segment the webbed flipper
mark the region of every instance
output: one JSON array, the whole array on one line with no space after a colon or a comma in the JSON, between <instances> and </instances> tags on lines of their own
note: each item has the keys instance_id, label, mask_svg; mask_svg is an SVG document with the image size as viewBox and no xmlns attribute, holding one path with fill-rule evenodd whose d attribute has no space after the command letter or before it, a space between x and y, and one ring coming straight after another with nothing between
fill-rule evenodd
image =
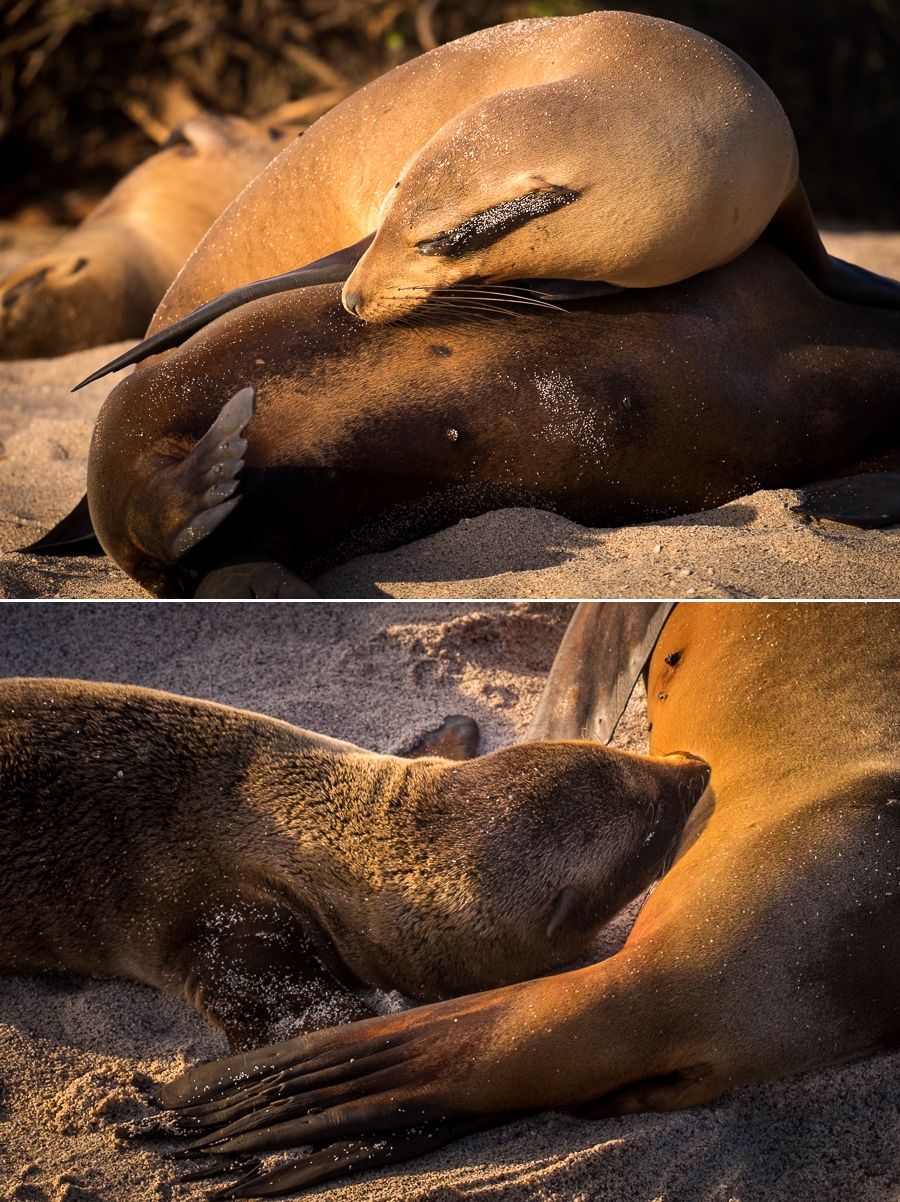
<instances>
[{"instance_id":1,"label":"webbed flipper","mask_svg":"<svg viewBox=\"0 0 900 1202\"><path fill-rule=\"evenodd\" d=\"M828 520L865 529L884 527L900 523L900 472L872 472L838 479L832 479L805 486L799 492L800 504L791 507L791 511L801 516Z\"/></svg>"}]
</instances>

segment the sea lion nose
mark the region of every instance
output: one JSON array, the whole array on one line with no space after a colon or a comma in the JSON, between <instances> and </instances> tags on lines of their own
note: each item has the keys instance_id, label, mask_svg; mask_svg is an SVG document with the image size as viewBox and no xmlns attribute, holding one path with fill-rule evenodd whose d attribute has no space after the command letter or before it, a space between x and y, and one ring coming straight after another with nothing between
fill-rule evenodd
<instances>
[{"instance_id":1,"label":"sea lion nose","mask_svg":"<svg viewBox=\"0 0 900 1202\"><path fill-rule=\"evenodd\" d=\"M361 299L360 294L353 292L345 292L342 298L342 302L345 309L354 316L358 316L357 308Z\"/></svg>"}]
</instances>

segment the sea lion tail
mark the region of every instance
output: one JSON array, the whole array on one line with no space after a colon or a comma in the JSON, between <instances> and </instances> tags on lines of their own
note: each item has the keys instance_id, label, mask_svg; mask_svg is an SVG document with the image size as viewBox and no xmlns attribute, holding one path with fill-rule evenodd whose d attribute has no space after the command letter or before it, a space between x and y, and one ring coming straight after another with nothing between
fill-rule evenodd
<instances>
[{"instance_id":1,"label":"sea lion tail","mask_svg":"<svg viewBox=\"0 0 900 1202\"><path fill-rule=\"evenodd\" d=\"M239 486L238 475L244 464L243 456L249 443L242 435L255 410L255 390L246 386L234 394L224 405L209 429L181 464L178 475L180 482L186 482L187 497L179 498L182 509L188 509L188 516L165 541L166 559L172 563L176 562L220 525L242 499L235 494Z\"/></svg>"}]
</instances>

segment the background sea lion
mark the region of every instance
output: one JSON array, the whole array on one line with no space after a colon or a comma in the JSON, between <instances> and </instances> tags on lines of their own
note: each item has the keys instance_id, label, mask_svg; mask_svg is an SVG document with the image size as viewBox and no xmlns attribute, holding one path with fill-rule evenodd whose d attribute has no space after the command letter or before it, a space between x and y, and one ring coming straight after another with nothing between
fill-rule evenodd
<instances>
[{"instance_id":1,"label":"background sea lion","mask_svg":"<svg viewBox=\"0 0 900 1202\"><path fill-rule=\"evenodd\" d=\"M709 775L701 761L678 755L655 760L580 742L508 748L465 764L428 755L413 760L376 754L260 715L146 689L63 680L0 681L0 947L0 973L17 974L56 971L127 977L184 998L225 1030L233 1049L373 1013L351 991L366 984L432 1000L541 973L582 953L602 924L660 874ZM425 752L472 731L458 721L429 736ZM518 853L525 843L530 870L523 874Z\"/></svg>"},{"instance_id":2,"label":"background sea lion","mask_svg":"<svg viewBox=\"0 0 900 1202\"><path fill-rule=\"evenodd\" d=\"M689 819L674 865L648 899L621 952L591 967L313 1036L191 1071L161 1091L165 1105L187 1109L183 1127L209 1131L192 1145L191 1156L266 1150L299 1144L330 1144L310 1158L252 1173L217 1197L262 1197L283 1194L350 1171L419 1154L432 1144L511 1112L574 1107L583 1118L692 1107L740 1084L833 1064L900 1047L900 976L890 942L898 908L900 732L895 696L900 675L900 607L893 605L753 604L679 604L662 631L649 663L647 686L653 750L688 746L712 765L710 788ZM603 606L581 605L573 623L603 621ZM280 1073L279 1101L268 1106L267 1077ZM840 730L840 748L821 734Z\"/></svg>"},{"instance_id":3,"label":"background sea lion","mask_svg":"<svg viewBox=\"0 0 900 1202\"><path fill-rule=\"evenodd\" d=\"M162 150L129 173L91 214L49 252L25 264L0 283L0 358L17 359L59 355L108 342L142 336L157 304L206 230L251 179L295 136L279 128L261 129L241 118L203 113L180 124Z\"/></svg>"},{"instance_id":4,"label":"background sea lion","mask_svg":"<svg viewBox=\"0 0 900 1202\"><path fill-rule=\"evenodd\" d=\"M89 510L102 545L115 561L155 596L190 596L204 577L239 556L277 560L302 578L353 554L387 548L506 504L550 509L589 525L621 524L707 508L759 488L800 484L899 441L895 399L900 385L900 316L886 310L843 304L824 296L780 251L761 241L733 263L670 287L566 304L566 312L517 315L485 324L445 321L415 327L362 325L338 308L336 287L321 287L260 300L220 319L167 358L129 377L112 392L98 420L88 468Z\"/></svg>"}]
</instances>

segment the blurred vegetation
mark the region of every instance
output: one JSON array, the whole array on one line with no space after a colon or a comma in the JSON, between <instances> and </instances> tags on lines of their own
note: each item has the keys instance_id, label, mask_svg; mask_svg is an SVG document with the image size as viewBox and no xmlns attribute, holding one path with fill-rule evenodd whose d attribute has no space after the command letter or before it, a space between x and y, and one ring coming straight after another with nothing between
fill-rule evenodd
<instances>
[{"instance_id":1,"label":"blurred vegetation","mask_svg":"<svg viewBox=\"0 0 900 1202\"><path fill-rule=\"evenodd\" d=\"M40 220L77 220L119 177L153 151L170 126L199 107L258 117L312 119L349 91L430 46L496 23L530 16L567 15L610 6L584 0L0 0L0 214ZM739 53L769 82L786 108L800 144L803 178L820 218L885 226L900 226L900 0L634 0L633 10L682 22L714 36Z\"/></svg>"}]
</instances>

